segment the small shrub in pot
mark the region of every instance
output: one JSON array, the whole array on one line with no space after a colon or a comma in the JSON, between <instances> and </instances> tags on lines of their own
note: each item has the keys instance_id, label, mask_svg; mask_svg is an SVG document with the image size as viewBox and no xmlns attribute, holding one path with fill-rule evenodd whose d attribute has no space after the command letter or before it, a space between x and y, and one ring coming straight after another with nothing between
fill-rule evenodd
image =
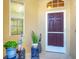
<instances>
[{"instance_id":1,"label":"small shrub in pot","mask_svg":"<svg viewBox=\"0 0 79 59\"><path fill-rule=\"evenodd\" d=\"M17 42L15 41L8 41L4 43L4 47L6 50L6 54L7 58L11 58L16 57L16 52Z\"/></svg>"},{"instance_id":2,"label":"small shrub in pot","mask_svg":"<svg viewBox=\"0 0 79 59\"><path fill-rule=\"evenodd\" d=\"M32 46L36 48L38 45L38 37L32 30Z\"/></svg>"}]
</instances>

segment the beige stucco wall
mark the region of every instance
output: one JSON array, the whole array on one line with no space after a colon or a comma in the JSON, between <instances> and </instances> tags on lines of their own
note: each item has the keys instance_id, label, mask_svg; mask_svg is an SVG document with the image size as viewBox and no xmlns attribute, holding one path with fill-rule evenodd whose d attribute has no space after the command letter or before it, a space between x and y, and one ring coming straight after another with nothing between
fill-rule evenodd
<instances>
[{"instance_id":1,"label":"beige stucco wall","mask_svg":"<svg viewBox=\"0 0 79 59\"><path fill-rule=\"evenodd\" d=\"M37 0L25 0L25 45L23 46L27 47L26 51L29 52L30 52L31 45L32 41L31 36L32 30L37 33L38 31L38 19L37 21L38 15L37 16L38 11L37 8L38 10L37 6L38 8L37 4L38 6Z\"/></svg>"},{"instance_id":2,"label":"beige stucco wall","mask_svg":"<svg viewBox=\"0 0 79 59\"><path fill-rule=\"evenodd\" d=\"M71 33L70 37L71 41L70 39L70 54L72 58L72 59L76 59L76 1L72 0L71 0L70 5L71 5L70 8L70 25L71 23L70 28L71 32L70 35Z\"/></svg>"}]
</instances>

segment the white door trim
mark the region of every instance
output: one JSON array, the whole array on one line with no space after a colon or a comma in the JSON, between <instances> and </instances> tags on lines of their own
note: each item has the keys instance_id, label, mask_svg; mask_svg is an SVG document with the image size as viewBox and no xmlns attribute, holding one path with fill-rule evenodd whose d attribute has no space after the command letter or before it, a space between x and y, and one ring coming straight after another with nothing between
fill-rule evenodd
<instances>
[{"instance_id":1,"label":"white door trim","mask_svg":"<svg viewBox=\"0 0 79 59\"><path fill-rule=\"evenodd\" d=\"M46 51L50 51L55 52L66 53L66 11L64 10L60 10L58 11L47 11L46 13L46 38L45 36L46 40L44 41L46 41L45 46ZM49 13L56 13L57 12L64 12L64 32L60 32L60 33L64 33L64 47L57 47L53 46L55 47L53 48L50 47L52 46L48 46L48 38L47 40L48 36L47 37L48 30L47 32L48 28L47 30L48 26L47 28L48 24L47 23L48 18L47 20L48 16L47 15ZM55 32L53 33L58 33L56 32ZM51 31L50 33L52 33ZM53 49L53 51L51 50Z\"/></svg>"}]
</instances>

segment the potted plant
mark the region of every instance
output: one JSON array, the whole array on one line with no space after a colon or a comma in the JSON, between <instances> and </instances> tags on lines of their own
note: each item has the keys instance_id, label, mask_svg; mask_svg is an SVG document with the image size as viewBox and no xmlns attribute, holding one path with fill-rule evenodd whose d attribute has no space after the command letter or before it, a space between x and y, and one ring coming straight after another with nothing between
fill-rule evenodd
<instances>
[{"instance_id":1,"label":"potted plant","mask_svg":"<svg viewBox=\"0 0 79 59\"><path fill-rule=\"evenodd\" d=\"M6 48L6 54L7 58L12 58L16 57L16 52L17 42L15 41L7 41L4 45L5 50Z\"/></svg>"},{"instance_id":2,"label":"potted plant","mask_svg":"<svg viewBox=\"0 0 79 59\"><path fill-rule=\"evenodd\" d=\"M32 46L36 48L38 45L38 37L32 30Z\"/></svg>"}]
</instances>

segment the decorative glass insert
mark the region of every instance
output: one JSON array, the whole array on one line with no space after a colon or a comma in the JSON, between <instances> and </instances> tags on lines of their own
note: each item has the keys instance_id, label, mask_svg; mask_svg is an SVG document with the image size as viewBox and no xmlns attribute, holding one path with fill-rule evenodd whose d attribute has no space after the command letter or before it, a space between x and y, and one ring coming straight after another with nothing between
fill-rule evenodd
<instances>
[{"instance_id":1,"label":"decorative glass insert","mask_svg":"<svg viewBox=\"0 0 79 59\"><path fill-rule=\"evenodd\" d=\"M64 28L63 24L64 20L63 21L64 17L63 18L64 14L63 16L64 13L63 12L60 12L56 13L48 13L48 31L51 32L63 32L63 26Z\"/></svg>"},{"instance_id":2,"label":"decorative glass insert","mask_svg":"<svg viewBox=\"0 0 79 59\"><path fill-rule=\"evenodd\" d=\"M58 7L64 7L64 0L53 0L47 3L47 8L51 8Z\"/></svg>"},{"instance_id":3,"label":"decorative glass insert","mask_svg":"<svg viewBox=\"0 0 79 59\"><path fill-rule=\"evenodd\" d=\"M23 32L23 26L24 14L24 2L21 0L10 0L10 35L20 35L21 32Z\"/></svg>"},{"instance_id":4,"label":"decorative glass insert","mask_svg":"<svg viewBox=\"0 0 79 59\"><path fill-rule=\"evenodd\" d=\"M47 15L47 33L48 45L51 46L60 47L64 47L64 12L62 11L50 11L52 12L48 12Z\"/></svg>"},{"instance_id":5,"label":"decorative glass insert","mask_svg":"<svg viewBox=\"0 0 79 59\"><path fill-rule=\"evenodd\" d=\"M48 33L48 45L53 46L51 45L56 46L63 47L64 45L64 34L62 33Z\"/></svg>"}]
</instances>

